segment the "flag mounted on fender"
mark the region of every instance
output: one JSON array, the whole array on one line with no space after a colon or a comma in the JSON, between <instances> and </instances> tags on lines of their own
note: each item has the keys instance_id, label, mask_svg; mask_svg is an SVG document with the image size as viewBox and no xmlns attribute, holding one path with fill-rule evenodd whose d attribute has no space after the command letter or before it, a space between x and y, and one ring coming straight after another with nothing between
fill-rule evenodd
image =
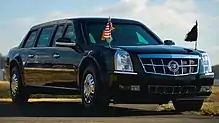
<instances>
[{"instance_id":1,"label":"flag mounted on fender","mask_svg":"<svg viewBox=\"0 0 219 123\"><path fill-rule=\"evenodd\" d=\"M112 38L111 31L115 29L113 26L112 21L111 23L111 18L109 17L108 21L104 30L102 34L101 40L113 41L112 40ZM108 43L109 43L109 42L108 41Z\"/></svg>"},{"instance_id":2,"label":"flag mounted on fender","mask_svg":"<svg viewBox=\"0 0 219 123\"><path fill-rule=\"evenodd\" d=\"M196 19L196 23L193 27L187 34L185 38L185 41L188 42L193 42L197 41L198 35L198 23Z\"/></svg>"}]
</instances>

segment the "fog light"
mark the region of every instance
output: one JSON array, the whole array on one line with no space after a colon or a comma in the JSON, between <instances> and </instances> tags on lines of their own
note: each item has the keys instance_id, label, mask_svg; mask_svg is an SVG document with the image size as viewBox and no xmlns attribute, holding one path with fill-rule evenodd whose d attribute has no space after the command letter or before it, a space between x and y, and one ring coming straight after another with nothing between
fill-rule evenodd
<instances>
[{"instance_id":1,"label":"fog light","mask_svg":"<svg viewBox=\"0 0 219 123\"><path fill-rule=\"evenodd\" d=\"M202 92L211 92L212 91L212 87L210 86L202 86L200 90Z\"/></svg>"},{"instance_id":2,"label":"fog light","mask_svg":"<svg viewBox=\"0 0 219 123\"><path fill-rule=\"evenodd\" d=\"M136 91L140 91L140 85L119 85L119 88L123 90L127 90Z\"/></svg>"},{"instance_id":3,"label":"fog light","mask_svg":"<svg viewBox=\"0 0 219 123\"><path fill-rule=\"evenodd\" d=\"M140 91L140 86L138 85L131 85L131 91Z\"/></svg>"}]
</instances>

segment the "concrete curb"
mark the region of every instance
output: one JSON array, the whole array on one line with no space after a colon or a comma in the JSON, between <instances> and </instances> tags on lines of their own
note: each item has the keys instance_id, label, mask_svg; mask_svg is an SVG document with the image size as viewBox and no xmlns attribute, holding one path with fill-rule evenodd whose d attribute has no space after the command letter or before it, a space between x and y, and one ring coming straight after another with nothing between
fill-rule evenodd
<instances>
[{"instance_id":1,"label":"concrete curb","mask_svg":"<svg viewBox=\"0 0 219 123\"><path fill-rule=\"evenodd\" d=\"M31 98L27 101L30 102L79 102L82 100L79 98L72 99L60 98ZM0 103L3 102L12 102L12 99L10 98L0 98Z\"/></svg>"}]
</instances>

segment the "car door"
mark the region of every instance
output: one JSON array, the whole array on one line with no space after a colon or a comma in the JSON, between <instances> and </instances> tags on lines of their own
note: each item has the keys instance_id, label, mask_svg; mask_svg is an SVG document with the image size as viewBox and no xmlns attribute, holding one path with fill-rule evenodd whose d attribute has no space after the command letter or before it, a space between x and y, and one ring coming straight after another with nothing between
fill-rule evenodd
<instances>
[{"instance_id":1,"label":"car door","mask_svg":"<svg viewBox=\"0 0 219 123\"><path fill-rule=\"evenodd\" d=\"M76 84L77 68L82 57L82 56L81 52L77 51L72 48L64 47L57 47L54 45L52 46L54 47L53 54L53 68L56 73L55 77L53 78L55 82L54 81L53 86L64 87L68 88L75 87ZM65 37L70 38L72 42L76 41L76 37L75 33L74 24L72 23L67 23L65 30L62 36L63 37ZM59 35L60 38L60 31L59 33L58 29L55 35ZM52 41L55 42L57 38ZM55 44L54 42L53 44Z\"/></svg>"},{"instance_id":2,"label":"car door","mask_svg":"<svg viewBox=\"0 0 219 123\"><path fill-rule=\"evenodd\" d=\"M27 86L29 83L29 82L34 81L33 74L33 69L32 69L35 63L34 59L33 61L34 56L32 50L31 50L34 46L35 41L37 38L38 30L31 30L27 35L27 36L24 40L24 42L21 47L20 50L20 54L22 61L24 71L23 76L24 74L24 82Z\"/></svg>"},{"instance_id":3,"label":"car door","mask_svg":"<svg viewBox=\"0 0 219 123\"><path fill-rule=\"evenodd\" d=\"M54 30L54 26L50 26L48 27L43 27L40 32L39 36L37 39L39 40L36 40L35 47L31 48L28 54L28 68L26 71L27 84L33 86L43 86L47 83L53 82L52 81L53 76L52 74L53 72L51 68L52 68L52 58L51 53L52 55L52 49L50 46L50 41Z\"/></svg>"}]
</instances>

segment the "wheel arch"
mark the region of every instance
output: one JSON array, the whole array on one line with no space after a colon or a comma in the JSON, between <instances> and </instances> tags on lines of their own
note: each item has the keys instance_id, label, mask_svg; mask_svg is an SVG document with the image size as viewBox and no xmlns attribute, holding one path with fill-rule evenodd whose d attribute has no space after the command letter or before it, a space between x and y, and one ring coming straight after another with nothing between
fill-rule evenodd
<instances>
[{"instance_id":1,"label":"wheel arch","mask_svg":"<svg viewBox=\"0 0 219 123\"><path fill-rule=\"evenodd\" d=\"M83 72L89 64L93 64L98 70L100 73L101 69L99 62L95 59L95 58L91 56L86 56L88 57L85 57L82 59L80 65L79 63L79 67L77 75L77 84L79 88L80 86L80 81L82 80L80 80L83 74Z\"/></svg>"},{"instance_id":2,"label":"wheel arch","mask_svg":"<svg viewBox=\"0 0 219 123\"><path fill-rule=\"evenodd\" d=\"M9 75L11 78L11 72L13 67L16 66L17 66L19 72L21 76L20 75L22 82L24 82L23 79L24 81L24 76L23 75L24 71L22 61L20 56L18 55L17 55L12 59L10 60L9 65Z\"/></svg>"}]
</instances>

